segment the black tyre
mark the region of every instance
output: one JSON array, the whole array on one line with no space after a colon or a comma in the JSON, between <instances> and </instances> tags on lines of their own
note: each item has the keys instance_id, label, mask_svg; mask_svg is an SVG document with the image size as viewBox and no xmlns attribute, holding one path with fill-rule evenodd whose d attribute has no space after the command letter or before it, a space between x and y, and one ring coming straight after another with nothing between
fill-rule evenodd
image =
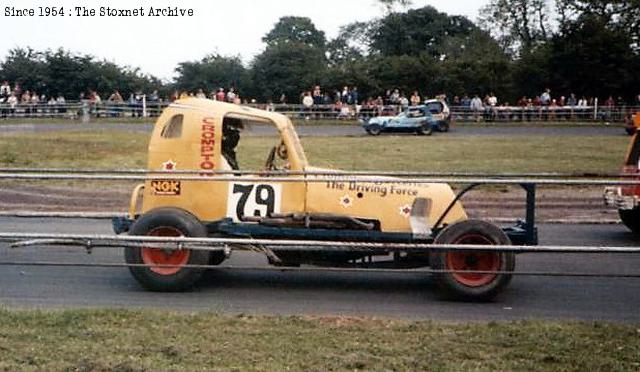
<instances>
[{"instance_id":1,"label":"black tyre","mask_svg":"<svg viewBox=\"0 0 640 372\"><path fill-rule=\"evenodd\" d=\"M625 128L625 132L630 136L634 135L637 131L637 128L634 126L626 126Z\"/></svg>"},{"instance_id":2,"label":"black tyre","mask_svg":"<svg viewBox=\"0 0 640 372\"><path fill-rule=\"evenodd\" d=\"M640 207L635 209L627 210L621 210L623 209L618 210L620 218L625 226L631 230L635 234L640 234Z\"/></svg>"},{"instance_id":3,"label":"black tyre","mask_svg":"<svg viewBox=\"0 0 640 372\"><path fill-rule=\"evenodd\" d=\"M368 126L367 125L366 131L371 135L376 136L381 134L382 130L381 126L377 124L372 124Z\"/></svg>"},{"instance_id":4,"label":"black tyre","mask_svg":"<svg viewBox=\"0 0 640 372\"><path fill-rule=\"evenodd\" d=\"M442 122L438 123L438 131L441 132L445 133L449 131L449 123L445 122Z\"/></svg>"},{"instance_id":5,"label":"black tyre","mask_svg":"<svg viewBox=\"0 0 640 372\"><path fill-rule=\"evenodd\" d=\"M425 135L428 136L432 134L432 127L430 123L425 123L421 125L421 127L417 130L417 134L421 135Z\"/></svg>"},{"instance_id":6,"label":"black tyre","mask_svg":"<svg viewBox=\"0 0 640 372\"><path fill-rule=\"evenodd\" d=\"M509 284L513 275L507 274L475 273L445 273L434 273L434 278L437 285L450 299L469 301L488 301L492 299ZM513 271L515 267L515 257L513 253L482 251L435 251L430 254L430 263L433 270L500 271ZM510 245L510 240L500 228L488 222L477 220L467 220L448 226L435 239L435 244L468 244L491 245Z\"/></svg>"},{"instance_id":7,"label":"black tyre","mask_svg":"<svg viewBox=\"0 0 640 372\"><path fill-rule=\"evenodd\" d=\"M136 280L146 289L153 291L173 292L188 290L199 280L206 269L192 268L181 268L182 265L207 265L211 259L208 251L196 250L170 250L156 249L151 246L140 247L125 248L125 260L128 264L165 265L172 265L177 267L156 266L142 267L130 267L130 271ZM174 208L161 208L149 212L143 215L135 222L130 231L130 235L147 236L166 236L207 237L206 227L195 217L186 211Z\"/></svg>"}]
</instances>

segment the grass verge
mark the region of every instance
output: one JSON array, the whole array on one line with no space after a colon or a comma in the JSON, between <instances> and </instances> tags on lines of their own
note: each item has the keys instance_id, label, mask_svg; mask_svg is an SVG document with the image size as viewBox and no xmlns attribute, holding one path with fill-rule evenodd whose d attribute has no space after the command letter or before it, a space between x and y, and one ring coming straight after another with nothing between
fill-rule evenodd
<instances>
[{"instance_id":1,"label":"grass verge","mask_svg":"<svg viewBox=\"0 0 640 372\"><path fill-rule=\"evenodd\" d=\"M622 136L520 136L502 137L498 136L456 137L439 135L428 137L405 136L357 137L305 137L302 142L311 164L316 166L349 170L387 170L457 172L616 172L620 166L629 138ZM112 130L97 130L92 132L82 131L9 134L0 135L0 166L6 167L116 168L146 168L148 134ZM242 139L238 148L238 158L243 169L262 169L270 147L278 143L277 138L263 137L247 137Z\"/></svg>"},{"instance_id":2,"label":"grass verge","mask_svg":"<svg viewBox=\"0 0 640 372\"><path fill-rule=\"evenodd\" d=\"M331 317L302 317L224 316L201 313L193 314L150 311L98 310L40 311L10 311L0 310L0 370L122 370L133 371L156 370L306 370L467 370L548 370L603 371L640 369L640 328L636 325L597 323L523 321L460 324L440 322Z\"/></svg>"}]
</instances>

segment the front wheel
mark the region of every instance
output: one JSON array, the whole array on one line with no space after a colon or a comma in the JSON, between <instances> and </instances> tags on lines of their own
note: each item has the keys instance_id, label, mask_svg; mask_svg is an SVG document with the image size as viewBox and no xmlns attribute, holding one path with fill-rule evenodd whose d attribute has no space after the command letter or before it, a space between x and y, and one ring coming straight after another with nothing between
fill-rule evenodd
<instances>
[{"instance_id":1,"label":"front wheel","mask_svg":"<svg viewBox=\"0 0 640 372\"><path fill-rule=\"evenodd\" d=\"M129 266L130 271L136 280L146 289L153 291L170 292L183 291L191 288L202 276L205 272L205 268L184 268L180 266L189 265L209 265L211 257L208 251L183 249L173 250L154 248L152 243L146 243L141 247L125 247L125 260L128 264L139 265L143 264L149 266ZM189 237L207 237L207 229L196 217L182 210L174 208L161 208L142 215L132 226L130 234L140 236L178 237L182 236Z\"/></svg>"},{"instance_id":2,"label":"front wheel","mask_svg":"<svg viewBox=\"0 0 640 372\"><path fill-rule=\"evenodd\" d=\"M631 230L635 234L640 234L640 208L637 208L629 210L624 210L620 209L618 212L621 220L625 226Z\"/></svg>"},{"instance_id":3,"label":"front wheel","mask_svg":"<svg viewBox=\"0 0 640 372\"><path fill-rule=\"evenodd\" d=\"M438 131L441 132L445 133L449 131L449 123L444 122L440 122L439 124L438 122Z\"/></svg>"},{"instance_id":4,"label":"front wheel","mask_svg":"<svg viewBox=\"0 0 640 372\"><path fill-rule=\"evenodd\" d=\"M514 253L471 250L467 251L453 250L432 252L430 256L431 268L435 271L434 278L437 285L450 297L457 300L474 301L489 301L508 285L512 278L512 274L495 274L491 272L512 272L515 267L515 258ZM510 245L510 240L500 228L488 222L476 220L466 220L447 227L435 239L434 244L447 244L504 245ZM465 271L477 271L483 273L465 272Z\"/></svg>"}]
</instances>

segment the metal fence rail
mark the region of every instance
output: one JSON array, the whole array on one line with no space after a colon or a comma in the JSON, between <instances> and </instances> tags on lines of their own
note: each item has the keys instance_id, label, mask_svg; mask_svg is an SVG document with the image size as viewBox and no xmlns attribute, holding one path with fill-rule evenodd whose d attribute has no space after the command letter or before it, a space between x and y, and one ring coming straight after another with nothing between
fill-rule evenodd
<instances>
[{"instance_id":1,"label":"metal fence rail","mask_svg":"<svg viewBox=\"0 0 640 372\"><path fill-rule=\"evenodd\" d=\"M279 247L291 251L321 250L328 251L337 250L370 253L383 251L388 254L399 252L424 253L434 251L464 251L477 250L482 251L519 253L588 254L633 254L640 253L640 247L609 247L563 246L551 245L547 246L479 245L402 244L366 243L343 241L276 240L266 239L165 237L64 234L0 233L0 241L10 243L10 247L14 249L35 246L41 247L74 246L86 248L89 254L94 249L115 249L143 247L171 250L180 250L185 249L211 251L229 251L240 250L258 252ZM345 268L294 268L222 267L211 265L180 265L134 264L115 262L95 262L91 263L46 261L6 261L0 261L0 266L40 266L63 267L98 267L109 268L132 267L181 268L238 270L313 271L361 271L423 273L449 273L498 274L528 276L635 278L640 278L640 273L607 273L540 271L511 271L413 269Z\"/></svg>"},{"instance_id":2,"label":"metal fence rail","mask_svg":"<svg viewBox=\"0 0 640 372\"><path fill-rule=\"evenodd\" d=\"M69 174L47 173L0 173L0 180L82 180L105 181L150 181L159 179L166 180L208 182L227 182L231 181L250 182L280 182L284 183L303 182L321 183L326 182L354 182L390 184L388 183L404 184L447 183L454 184L465 183L491 185L521 185L525 184L581 186L587 185L600 186L610 186L614 185L625 186L640 185L640 180L601 179L591 178L578 179L532 178L516 178L508 177L502 178L446 177L397 178L366 176L358 177L347 174L315 174L311 172L298 173L297 175L280 172L259 172L244 177L227 175L213 176L204 172L199 176L179 175L159 172L152 175L106 174Z\"/></svg>"},{"instance_id":3,"label":"metal fence rail","mask_svg":"<svg viewBox=\"0 0 640 372\"><path fill-rule=\"evenodd\" d=\"M484 107L476 111L469 107L452 105L449 109L454 120L463 122L480 121L528 121L537 122L542 121L581 122L598 121L621 122L628 115L640 111L640 106L535 106L531 107L507 106ZM61 119L120 118L156 117L172 102L168 101L150 101L144 100L140 102L116 102L102 101L98 103L87 101L70 101L63 103L21 103L13 105L0 102L0 118L57 118ZM395 115L406 110L406 106L394 105L373 106L363 105L347 105L335 104L306 106L299 104L245 104L247 106L284 114L294 119L315 120L346 120L367 119L373 117Z\"/></svg>"}]
</instances>

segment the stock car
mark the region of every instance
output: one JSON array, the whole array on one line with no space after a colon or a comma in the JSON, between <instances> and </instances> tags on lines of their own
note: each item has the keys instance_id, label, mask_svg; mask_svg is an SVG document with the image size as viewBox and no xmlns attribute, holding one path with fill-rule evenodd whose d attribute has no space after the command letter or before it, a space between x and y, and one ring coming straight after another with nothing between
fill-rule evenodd
<instances>
[{"instance_id":1,"label":"stock car","mask_svg":"<svg viewBox=\"0 0 640 372\"><path fill-rule=\"evenodd\" d=\"M208 250L188 248L166 249L149 242L124 248L125 259L133 276L144 288L154 291L180 291L189 289L199 280L208 267L222 263L234 249L248 249L264 253L272 265L370 268L381 267L403 269L431 266L435 283L452 297L473 301L491 299L510 282L515 263L513 252L470 250L446 251L424 248L420 250L398 247L414 244L479 244L486 245L533 244L535 231L532 224L500 228L486 221L469 219L459 199L450 186L444 183L407 183L398 178L382 177L373 180L359 175L341 176L341 172L311 166L290 119L281 114L205 99L188 98L176 101L167 107L157 121L149 143L148 164L149 178L132 191L128 216L113 219L114 232L137 236L178 237L213 237L229 239L263 239L261 243L228 243L223 250L220 245ZM269 125L278 130L278 136L266 157L263 169L243 170L242 159L255 158L257 148L237 147L245 127L256 124ZM335 242L376 243L377 247L350 249L349 245ZM306 247L281 245L283 241L308 242ZM187 179L178 177L180 171L196 175ZM422 109L421 113L430 118L430 114ZM263 240L280 242L269 245Z\"/></svg>"},{"instance_id":2,"label":"stock car","mask_svg":"<svg viewBox=\"0 0 640 372\"><path fill-rule=\"evenodd\" d=\"M381 116L372 118L367 121L362 121L363 127L368 134L373 135L377 135L387 132L393 132L416 133L422 135L431 135L434 130L441 132L447 132L450 127L450 112L448 106L443 102L439 100L427 100L424 105L410 107L398 115L393 117L387 117Z\"/></svg>"},{"instance_id":3,"label":"stock car","mask_svg":"<svg viewBox=\"0 0 640 372\"><path fill-rule=\"evenodd\" d=\"M605 187L604 196L605 205L617 208L621 222L637 235L640 235L640 186L636 185L629 185L625 186ZM625 156L621 174L625 175L627 180L632 180L640 178L640 133L636 130L640 125L640 113L636 113L631 119L631 124L634 130Z\"/></svg>"}]
</instances>

